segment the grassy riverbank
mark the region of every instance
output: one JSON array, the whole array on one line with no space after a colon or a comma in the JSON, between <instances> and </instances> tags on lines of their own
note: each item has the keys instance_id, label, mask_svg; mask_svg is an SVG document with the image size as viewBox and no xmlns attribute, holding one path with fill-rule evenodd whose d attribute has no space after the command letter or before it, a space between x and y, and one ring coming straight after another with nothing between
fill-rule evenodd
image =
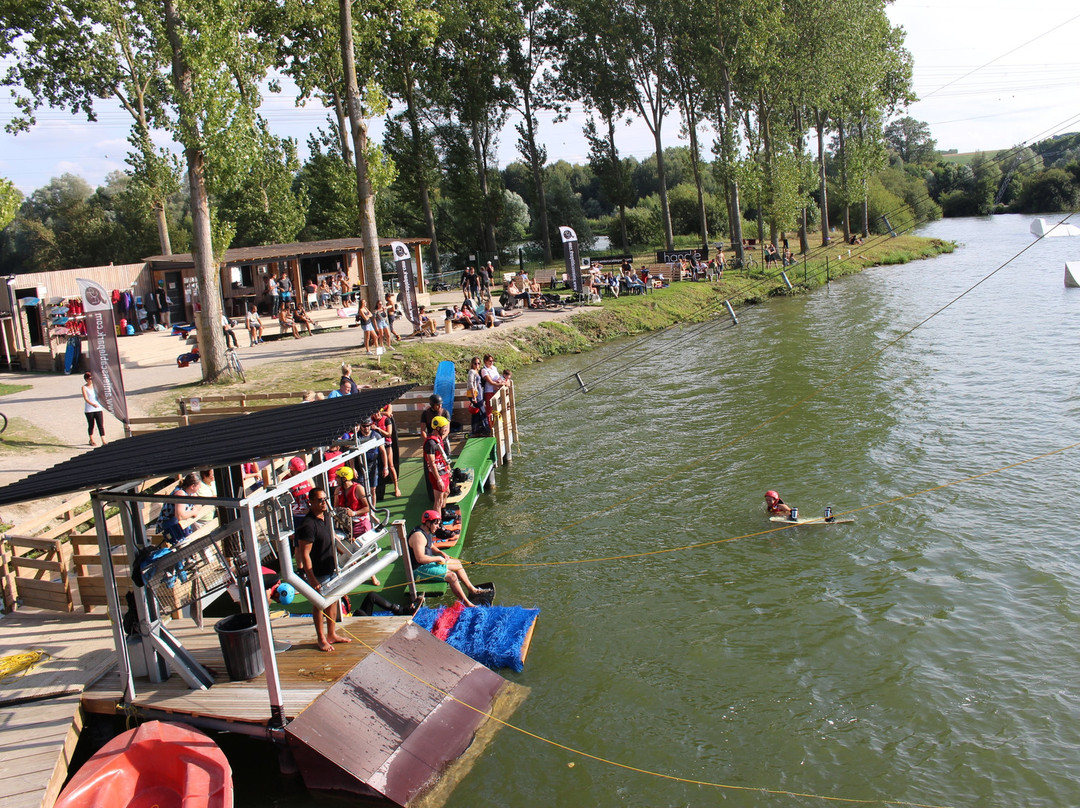
<instances>
[{"instance_id":1,"label":"grassy riverbank","mask_svg":"<svg viewBox=\"0 0 1080 808\"><path fill-rule=\"evenodd\" d=\"M336 388L340 361L349 361L354 367L354 376L360 384L383 384L398 380L431 384L438 361L449 359L466 368L472 355L494 354L500 369L514 369L550 356L580 352L602 342L726 315L725 299L736 308L782 294L798 294L871 266L899 264L952 251L956 245L936 239L905 236L849 248L845 244L829 248L827 255L816 249L814 258L786 269L794 288L788 291L777 268L756 267L747 271L725 271L722 282L683 282L640 296L605 297L601 305L583 307L565 319L545 321L525 328L486 330L481 341L465 343L438 339L397 344L380 362L355 350L337 358L263 368L249 372L245 392L306 389L325 390ZM220 384L223 394L240 385ZM175 389L166 404L176 399Z\"/></svg>"}]
</instances>

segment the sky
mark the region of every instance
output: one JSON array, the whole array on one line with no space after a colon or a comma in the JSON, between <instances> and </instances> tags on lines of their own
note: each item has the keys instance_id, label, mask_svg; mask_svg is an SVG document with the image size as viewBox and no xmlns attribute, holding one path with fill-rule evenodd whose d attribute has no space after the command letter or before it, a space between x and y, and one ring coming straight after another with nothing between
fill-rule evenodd
<instances>
[{"instance_id":1,"label":"sky","mask_svg":"<svg viewBox=\"0 0 1080 808\"><path fill-rule=\"evenodd\" d=\"M914 60L914 90L920 98L906 113L928 124L941 149L957 149L961 152L1005 148L1080 129L1080 7L1072 0L1029 0L1021 5L1012 0L897 0L889 8L889 17L907 32L906 45ZM80 175L96 187L111 170L124 169L131 118L114 104L100 103L97 123L59 110L41 109L35 129L16 136L0 131L0 173L27 195L66 171ZM274 134L296 138L303 160L308 134L326 123L326 112L314 104L297 109L291 97L267 94L262 110ZM540 137L547 147L549 161L586 162L588 149L581 130L588 114L578 105L564 122L555 123L551 114L540 115ZM654 152L652 135L641 121L620 128L616 138L623 155L644 159ZM500 166L517 159L512 118L499 141ZM679 136L680 122L675 115L666 120L662 137L665 148L685 143ZM16 109L5 91L0 91L0 126L6 124ZM373 136L381 139L381 127L377 121L371 123ZM702 132L703 144L711 140L709 132Z\"/></svg>"}]
</instances>

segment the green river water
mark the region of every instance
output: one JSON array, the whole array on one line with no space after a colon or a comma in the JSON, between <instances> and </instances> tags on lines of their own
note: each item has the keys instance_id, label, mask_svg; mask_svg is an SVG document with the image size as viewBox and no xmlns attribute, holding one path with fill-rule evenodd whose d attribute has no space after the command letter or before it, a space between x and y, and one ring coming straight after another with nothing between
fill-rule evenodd
<instances>
[{"instance_id":1,"label":"green river water","mask_svg":"<svg viewBox=\"0 0 1080 808\"><path fill-rule=\"evenodd\" d=\"M1063 289L1063 262L1080 258L1080 239L1045 240L890 348L889 344L1032 243L1027 216L941 221L921 231L962 243L954 255L870 270L804 296L776 299L705 327L656 334L634 348L629 341L529 368L517 381L523 444L474 512L465 556L514 565L476 570L474 579L498 581L500 602L542 609L524 673L505 675L532 690L511 723L546 740L503 729L450 799L449 806L805 806L830 804L820 798L946 806L1080 806L1080 702L1075 685L1080 658L1074 635L1080 615L1080 560L1077 555L1077 449L986 474L1080 441L1077 355L1080 291ZM770 531L761 495L774 487L804 515L858 510L855 524ZM322 805L303 796L246 798L239 782L238 804ZM591 392L566 397L574 371L580 371Z\"/></svg>"}]
</instances>

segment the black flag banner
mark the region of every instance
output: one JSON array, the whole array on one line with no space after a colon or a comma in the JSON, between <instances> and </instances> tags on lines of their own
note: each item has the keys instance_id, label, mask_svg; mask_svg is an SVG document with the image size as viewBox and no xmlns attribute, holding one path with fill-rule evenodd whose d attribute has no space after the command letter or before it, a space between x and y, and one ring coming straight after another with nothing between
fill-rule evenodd
<instances>
[{"instance_id":1,"label":"black flag banner","mask_svg":"<svg viewBox=\"0 0 1080 808\"><path fill-rule=\"evenodd\" d=\"M102 406L116 418L126 424L128 420L126 397L121 373L116 334L115 317L110 298L103 287L91 280L76 279L84 304L86 334L88 345L87 356L97 397Z\"/></svg>"},{"instance_id":2,"label":"black flag banner","mask_svg":"<svg viewBox=\"0 0 1080 808\"><path fill-rule=\"evenodd\" d=\"M575 231L566 225L559 228L564 246L564 254L566 262L567 277L572 289L579 295L582 291L582 279L578 238Z\"/></svg>"},{"instance_id":3,"label":"black flag banner","mask_svg":"<svg viewBox=\"0 0 1080 808\"><path fill-rule=\"evenodd\" d=\"M415 331L420 328L420 320L417 302L415 278L413 272L411 255L406 245L399 241L392 241L391 248L398 278L400 294L400 309L404 315L412 324Z\"/></svg>"}]
</instances>

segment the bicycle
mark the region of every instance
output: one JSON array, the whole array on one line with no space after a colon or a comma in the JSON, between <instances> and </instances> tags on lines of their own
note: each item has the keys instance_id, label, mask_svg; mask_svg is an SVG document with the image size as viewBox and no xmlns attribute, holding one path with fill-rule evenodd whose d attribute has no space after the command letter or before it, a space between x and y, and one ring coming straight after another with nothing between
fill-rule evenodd
<instances>
[{"instance_id":1,"label":"bicycle","mask_svg":"<svg viewBox=\"0 0 1080 808\"><path fill-rule=\"evenodd\" d=\"M742 261L736 258L731 262L731 268L736 270L743 269L752 269L756 263L752 253L746 252Z\"/></svg>"},{"instance_id":2,"label":"bicycle","mask_svg":"<svg viewBox=\"0 0 1080 808\"><path fill-rule=\"evenodd\" d=\"M226 348L225 353L227 364L227 371L238 378L243 384L247 381L238 355L235 348Z\"/></svg>"}]
</instances>

